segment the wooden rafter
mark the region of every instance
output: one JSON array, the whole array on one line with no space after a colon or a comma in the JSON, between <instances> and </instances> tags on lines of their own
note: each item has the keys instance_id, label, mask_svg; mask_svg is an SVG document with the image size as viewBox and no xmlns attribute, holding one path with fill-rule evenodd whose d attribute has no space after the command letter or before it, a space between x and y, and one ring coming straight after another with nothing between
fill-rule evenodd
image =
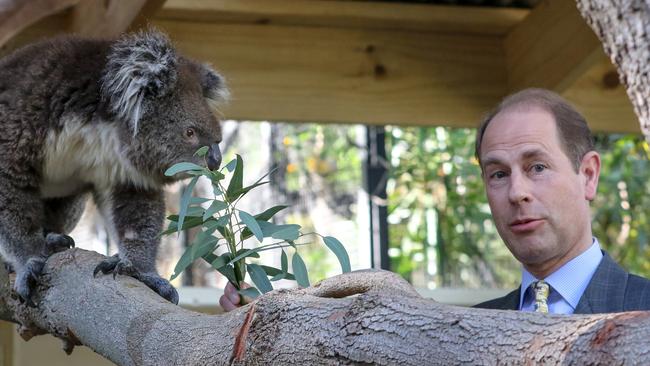
<instances>
[{"instance_id":1,"label":"wooden rafter","mask_svg":"<svg viewBox=\"0 0 650 366\"><path fill-rule=\"evenodd\" d=\"M569 87L604 55L601 43L579 14L574 1L560 0L544 0L515 28L507 35L504 42L507 62L509 91L514 91L527 87L542 87L561 93Z\"/></svg>"},{"instance_id":2,"label":"wooden rafter","mask_svg":"<svg viewBox=\"0 0 650 366\"><path fill-rule=\"evenodd\" d=\"M34 0L30 1L20 0L5 0L0 5L0 48L13 37L29 26L50 15L55 14L80 2L80 0Z\"/></svg>"}]
</instances>

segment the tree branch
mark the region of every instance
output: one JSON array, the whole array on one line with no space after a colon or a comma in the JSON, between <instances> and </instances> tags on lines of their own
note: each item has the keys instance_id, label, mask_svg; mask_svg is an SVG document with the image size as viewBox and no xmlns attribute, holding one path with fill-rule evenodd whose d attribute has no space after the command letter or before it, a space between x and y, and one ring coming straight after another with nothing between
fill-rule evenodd
<instances>
[{"instance_id":1,"label":"tree branch","mask_svg":"<svg viewBox=\"0 0 650 366\"><path fill-rule=\"evenodd\" d=\"M0 291L0 308L10 310L11 316L7 319L21 322L24 337L48 332L64 340L64 349L70 352L75 344L84 344L119 365L299 364L339 364L368 363L387 365L523 363L527 361L547 363L604 364L634 363L648 355L647 341L650 331L650 312L643 312L582 316L543 315L510 311L492 311L443 305L420 297L401 277L385 271L361 271L335 277L307 289L276 290L235 311L220 315L206 315L185 310L166 301L134 279L120 276L115 280L110 276L92 277L92 270L104 256L77 248L52 256L47 262L36 300L39 308L27 308L7 291Z\"/></svg>"}]
</instances>

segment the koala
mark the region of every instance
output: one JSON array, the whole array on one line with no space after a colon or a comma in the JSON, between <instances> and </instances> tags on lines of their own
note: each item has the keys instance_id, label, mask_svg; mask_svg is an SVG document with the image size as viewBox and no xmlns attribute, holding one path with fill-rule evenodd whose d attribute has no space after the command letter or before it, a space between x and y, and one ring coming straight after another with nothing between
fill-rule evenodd
<instances>
[{"instance_id":1,"label":"koala","mask_svg":"<svg viewBox=\"0 0 650 366\"><path fill-rule=\"evenodd\" d=\"M221 128L216 108L228 95L224 78L210 67L179 55L167 37L154 28L114 40L92 40L66 36L26 46L0 60L0 255L16 272L14 291L32 306L33 288L49 255L74 246L74 240L67 235L76 225L83 211L86 200L92 196L108 228L109 235L118 245L119 253L102 261L93 273L133 276L174 304L178 302L178 294L171 284L156 273L155 262L165 211L163 189L165 185L183 177L166 177L163 172L176 163L186 161L217 169L221 162ZM207 157L198 157L193 154L202 146L209 146Z\"/></svg>"}]
</instances>

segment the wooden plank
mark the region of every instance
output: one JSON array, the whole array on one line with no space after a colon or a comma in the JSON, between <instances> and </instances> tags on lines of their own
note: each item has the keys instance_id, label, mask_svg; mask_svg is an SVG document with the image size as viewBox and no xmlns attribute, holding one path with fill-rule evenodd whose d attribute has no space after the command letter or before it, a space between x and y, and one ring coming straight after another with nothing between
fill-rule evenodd
<instances>
[{"instance_id":1,"label":"wooden plank","mask_svg":"<svg viewBox=\"0 0 650 366\"><path fill-rule=\"evenodd\" d=\"M3 1L0 5L0 47L4 46L9 40L26 28L34 24L48 16L59 12L64 9L76 4L81 0L14 0L12 1Z\"/></svg>"},{"instance_id":2,"label":"wooden plank","mask_svg":"<svg viewBox=\"0 0 650 366\"><path fill-rule=\"evenodd\" d=\"M194 23L156 19L155 25L167 32L181 50L197 59L213 63L227 78L232 90L233 100L224 111L227 118L245 120L429 125L476 126L481 115L506 92L505 71L500 39L496 37L458 35L440 35L431 33L287 26Z\"/></svg>"},{"instance_id":3,"label":"wooden plank","mask_svg":"<svg viewBox=\"0 0 650 366\"><path fill-rule=\"evenodd\" d=\"M6 321L0 321L0 366L12 366L14 359L14 335L17 334L14 324Z\"/></svg>"},{"instance_id":4,"label":"wooden plank","mask_svg":"<svg viewBox=\"0 0 650 366\"><path fill-rule=\"evenodd\" d=\"M513 31L508 34L504 42L508 72L509 90L514 91L528 87L543 87L561 93L603 56L602 45L580 15L574 1L562 0L543 0L536 7Z\"/></svg>"},{"instance_id":5,"label":"wooden plank","mask_svg":"<svg viewBox=\"0 0 650 366\"><path fill-rule=\"evenodd\" d=\"M159 19L210 22L223 24L225 22L251 24L264 24L362 28L367 29L391 29L403 31L423 31L444 33L497 35L504 35L523 19L530 11L523 9L462 6L463 7L441 5L335 0L168 0L157 16Z\"/></svg>"},{"instance_id":6,"label":"wooden plank","mask_svg":"<svg viewBox=\"0 0 650 366\"><path fill-rule=\"evenodd\" d=\"M563 95L575 105L585 116L592 130L616 133L641 133L639 122L624 88L618 81L618 74L609 59L604 57L584 75L575 82Z\"/></svg>"}]
</instances>

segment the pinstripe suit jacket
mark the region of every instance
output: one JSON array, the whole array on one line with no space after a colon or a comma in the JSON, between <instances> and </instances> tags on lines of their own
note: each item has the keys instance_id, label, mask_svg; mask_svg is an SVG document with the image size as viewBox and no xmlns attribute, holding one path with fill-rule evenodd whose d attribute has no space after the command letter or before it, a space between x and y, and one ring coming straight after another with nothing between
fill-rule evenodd
<instances>
[{"instance_id":1,"label":"pinstripe suit jacket","mask_svg":"<svg viewBox=\"0 0 650 366\"><path fill-rule=\"evenodd\" d=\"M574 314L584 314L607 313L640 310L650 310L650 280L628 273L615 262L607 253L603 251L603 258L583 294L575 310ZM478 308L509 310L518 310L520 295L520 287L505 296L475 305Z\"/></svg>"}]
</instances>

